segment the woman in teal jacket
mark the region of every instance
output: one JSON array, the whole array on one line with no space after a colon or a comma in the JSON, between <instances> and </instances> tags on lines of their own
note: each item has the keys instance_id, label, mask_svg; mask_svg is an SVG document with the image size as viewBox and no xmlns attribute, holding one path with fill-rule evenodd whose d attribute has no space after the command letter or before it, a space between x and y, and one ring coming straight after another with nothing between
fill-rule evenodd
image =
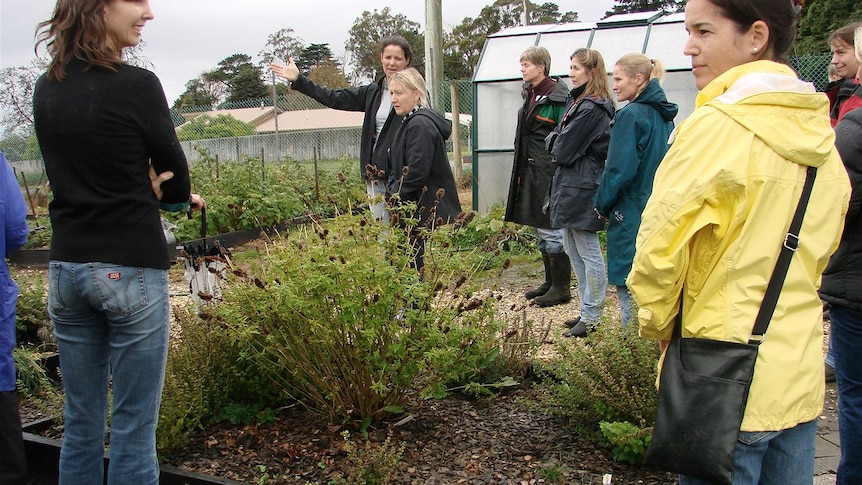
<instances>
[{"instance_id":1,"label":"woman in teal jacket","mask_svg":"<svg viewBox=\"0 0 862 485\"><path fill-rule=\"evenodd\" d=\"M625 281L631 269L635 250L635 242L642 212L651 193L655 173L669 146L668 140L673 128L673 120L678 112L678 106L668 101L660 84L665 71L659 61L638 53L630 53L619 59L613 68L613 89L619 102L628 101L627 105L618 111L612 123L610 144L605 169L594 202L596 210L600 216L609 220L607 232L607 252L608 282L616 286L624 327L631 318L633 303Z\"/></svg>"}]
</instances>

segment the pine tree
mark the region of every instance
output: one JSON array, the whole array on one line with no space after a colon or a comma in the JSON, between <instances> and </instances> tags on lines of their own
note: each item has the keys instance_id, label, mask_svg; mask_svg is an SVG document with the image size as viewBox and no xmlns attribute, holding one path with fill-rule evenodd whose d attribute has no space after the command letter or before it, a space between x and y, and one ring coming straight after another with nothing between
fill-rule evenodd
<instances>
[{"instance_id":1,"label":"pine tree","mask_svg":"<svg viewBox=\"0 0 862 485\"><path fill-rule=\"evenodd\" d=\"M662 10L666 12L678 12L684 9L684 0L615 0L615 5L612 10L606 12L607 16L618 14L654 11Z\"/></svg>"}]
</instances>

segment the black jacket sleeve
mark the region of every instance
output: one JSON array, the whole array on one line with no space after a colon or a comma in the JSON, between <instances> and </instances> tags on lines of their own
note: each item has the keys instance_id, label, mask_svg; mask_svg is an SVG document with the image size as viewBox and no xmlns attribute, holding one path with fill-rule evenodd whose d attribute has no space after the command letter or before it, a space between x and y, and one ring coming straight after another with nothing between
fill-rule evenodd
<instances>
[{"instance_id":1,"label":"black jacket sleeve","mask_svg":"<svg viewBox=\"0 0 862 485\"><path fill-rule=\"evenodd\" d=\"M377 84L371 84L364 86L334 90L323 87L316 84L303 75L299 75L298 79L292 83L292 88L312 98L328 107L335 109L349 111L361 111L363 112L367 110L367 97L374 93L369 90L376 89Z\"/></svg>"},{"instance_id":2,"label":"black jacket sleeve","mask_svg":"<svg viewBox=\"0 0 862 485\"><path fill-rule=\"evenodd\" d=\"M157 173L168 171L174 172L173 178L161 184L163 194L161 202L163 208L178 204L177 208L182 209L184 204L190 200L190 180L187 160L178 140L161 84L153 73L146 72L142 79L136 99L142 104L137 112L140 113L143 134L150 157L151 164Z\"/></svg>"}]
</instances>

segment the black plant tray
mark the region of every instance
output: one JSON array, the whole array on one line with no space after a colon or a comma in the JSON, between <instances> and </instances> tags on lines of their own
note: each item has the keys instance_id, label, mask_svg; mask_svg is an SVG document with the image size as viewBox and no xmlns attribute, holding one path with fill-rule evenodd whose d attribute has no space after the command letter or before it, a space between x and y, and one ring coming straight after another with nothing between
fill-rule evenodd
<instances>
[{"instance_id":1,"label":"black plant tray","mask_svg":"<svg viewBox=\"0 0 862 485\"><path fill-rule=\"evenodd\" d=\"M212 247L216 244L226 248L234 247L258 238L265 234L272 234L300 224L309 222L312 218L305 216L280 223L273 227L244 230L221 234L181 243L169 247L169 256L172 261L176 261L180 256L180 249L183 245L194 246L199 246L205 243L206 247ZM16 266L25 267L46 268L49 262L49 249L24 249L16 252L9 257L9 261Z\"/></svg>"},{"instance_id":2,"label":"black plant tray","mask_svg":"<svg viewBox=\"0 0 862 485\"><path fill-rule=\"evenodd\" d=\"M56 485L58 481L58 466L61 440L41 436L25 431L34 427L44 426L43 421L25 425L24 440L29 472L28 485ZM224 478L215 477L201 473L186 471L170 465L160 465L160 485L210 485L214 484L231 485L243 485L243 483ZM107 469L109 457L104 457L104 464Z\"/></svg>"}]
</instances>

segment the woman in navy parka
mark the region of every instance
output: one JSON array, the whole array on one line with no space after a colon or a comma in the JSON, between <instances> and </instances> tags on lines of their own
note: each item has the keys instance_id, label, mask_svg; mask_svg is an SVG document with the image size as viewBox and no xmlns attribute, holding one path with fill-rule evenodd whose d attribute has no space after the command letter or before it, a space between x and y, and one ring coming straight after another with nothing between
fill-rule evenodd
<instances>
[{"instance_id":1,"label":"woman in navy parka","mask_svg":"<svg viewBox=\"0 0 862 485\"><path fill-rule=\"evenodd\" d=\"M600 216L608 219L607 246L608 282L616 286L621 308L623 327L627 324L632 314L632 300L625 283L632 266L641 214L651 193L655 172L669 147L668 140L673 128L673 120L678 112L678 106L668 101L660 85L664 70L660 62L638 53L624 55L616 62L613 72L613 89L619 102L628 101L627 105L617 112L612 123L610 144L604 173L594 200L595 207Z\"/></svg>"}]
</instances>

